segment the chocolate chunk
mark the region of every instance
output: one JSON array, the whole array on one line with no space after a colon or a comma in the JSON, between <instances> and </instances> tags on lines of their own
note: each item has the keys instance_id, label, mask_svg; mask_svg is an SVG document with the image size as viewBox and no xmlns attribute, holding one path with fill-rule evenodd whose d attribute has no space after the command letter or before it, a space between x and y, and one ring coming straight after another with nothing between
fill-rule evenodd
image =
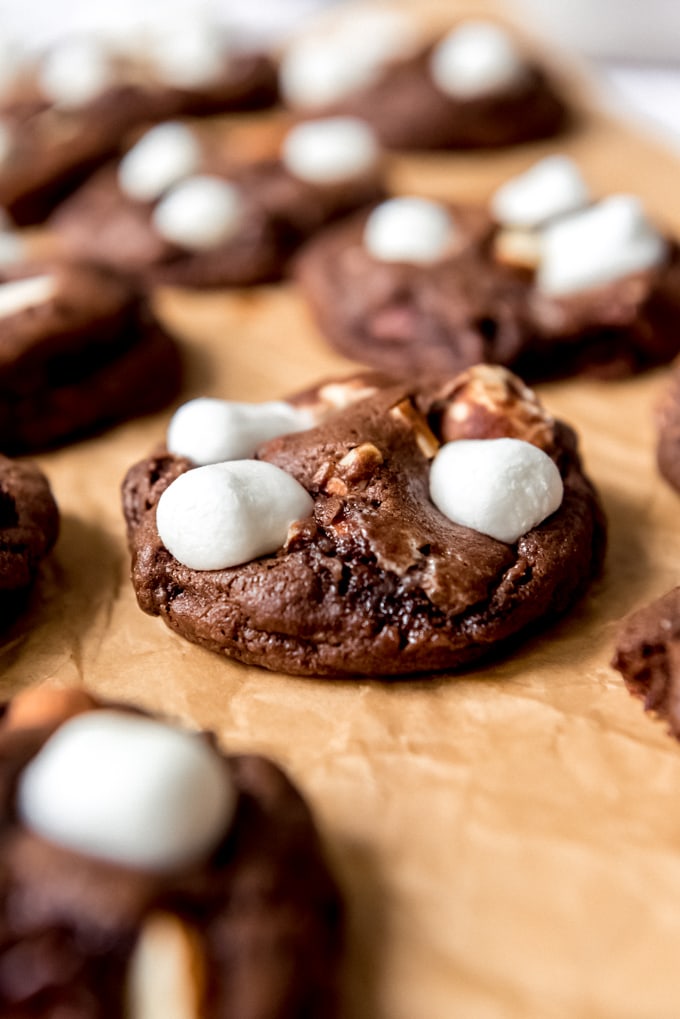
<instances>
[{"instance_id":1,"label":"chocolate chunk","mask_svg":"<svg viewBox=\"0 0 680 1019\"><path fill-rule=\"evenodd\" d=\"M294 527L284 548L274 554L228 569L200 572L180 564L163 545L156 526L156 506L163 491L193 463L164 452L130 468L122 495L132 557L132 577L140 606L189 640L244 662L297 674L386 676L460 667L498 650L518 633L530 634L567 609L584 590L601 565L605 529L598 498L582 471L572 430L549 416L522 384L503 369L480 366L460 378L413 385L368 376L326 383L291 400L316 412L319 424L308 431L282 436L262 445L255 455L291 473L314 498L314 514ZM556 512L511 546L449 521L429 499L429 463L440 441L458 438L495 438L504 435L535 442L556 461L564 484L564 501Z\"/></svg>"}]
</instances>

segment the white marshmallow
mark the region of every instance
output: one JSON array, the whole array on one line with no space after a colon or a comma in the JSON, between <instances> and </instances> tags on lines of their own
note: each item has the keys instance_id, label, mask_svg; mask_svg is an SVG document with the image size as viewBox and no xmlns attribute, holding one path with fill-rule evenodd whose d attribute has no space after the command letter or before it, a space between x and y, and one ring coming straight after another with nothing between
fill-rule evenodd
<instances>
[{"instance_id":1,"label":"white marshmallow","mask_svg":"<svg viewBox=\"0 0 680 1019\"><path fill-rule=\"evenodd\" d=\"M288 104L301 108L320 108L342 100L347 96L371 83L380 73L380 65L370 60L355 59L342 43L342 39L325 39L312 38L301 40L288 48L280 63L279 80L282 93Z\"/></svg>"},{"instance_id":2,"label":"white marshmallow","mask_svg":"<svg viewBox=\"0 0 680 1019\"><path fill-rule=\"evenodd\" d=\"M589 190L576 164L568 156L554 155L542 159L524 173L508 181L497 190L491 200L491 209L496 221L505 225L527 228L534 228L551 219L578 210L590 202Z\"/></svg>"},{"instance_id":3,"label":"white marshmallow","mask_svg":"<svg viewBox=\"0 0 680 1019\"><path fill-rule=\"evenodd\" d=\"M112 710L99 710L82 714L64 722L20 775L17 797L18 812L26 825L45 839L77 852L130 867L161 872L192 864L210 853L225 832L234 812L235 794L224 765L214 750L200 737L150 719Z\"/></svg>"},{"instance_id":4,"label":"white marshmallow","mask_svg":"<svg viewBox=\"0 0 680 1019\"><path fill-rule=\"evenodd\" d=\"M27 57L23 50L22 43L5 35L7 25L0 41L0 96L7 94L17 83L23 69L26 65Z\"/></svg>"},{"instance_id":5,"label":"white marshmallow","mask_svg":"<svg viewBox=\"0 0 680 1019\"><path fill-rule=\"evenodd\" d=\"M313 501L306 491L292 476L270 463L253 460L240 460L198 467L179 476L162 494L157 507L157 528L164 545L178 561L195 570L214 570L239 565L275 551L284 544L290 524L312 514Z\"/></svg>"},{"instance_id":6,"label":"white marshmallow","mask_svg":"<svg viewBox=\"0 0 680 1019\"><path fill-rule=\"evenodd\" d=\"M119 187L130 197L139 201L153 201L174 184L198 170L201 158L200 146L194 134L183 124L176 122L166 122L151 129L128 151L121 161L118 172Z\"/></svg>"},{"instance_id":7,"label":"white marshmallow","mask_svg":"<svg viewBox=\"0 0 680 1019\"><path fill-rule=\"evenodd\" d=\"M0 266L4 266L15 265L24 260L27 256L26 246L23 240L15 233L9 230L0 230Z\"/></svg>"},{"instance_id":8,"label":"white marshmallow","mask_svg":"<svg viewBox=\"0 0 680 1019\"><path fill-rule=\"evenodd\" d=\"M526 62L510 37L500 26L485 21L468 21L450 31L438 44L432 52L430 63L430 72L435 85L443 92L456 99L467 99L511 88L526 76Z\"/></svg>"},{"instance_id":9,"label":"white marshmallow","mask_svg":"<svg viewBox=\"0 0 680 1019\"><path fill-rule=\"evenodd\" d=\"M314 422L311 413L294 407L283 400L252 404L208 398L196 398L179 407L170 421L167 436L167 445L170 452L190 459L199 466L232 460L240 460L252 457L260 444L275 437L311 428Z\"/></svg>"},{"instance_id":10,"label":"white marshmallow","mask_svg":"<svg viewBox=\"0 0 680 1019\"><path fill-rule=\"evenodd\" d=\"M292 105L303 108L319 108L339 101L376 80L389 62L409 56L420 43L419 34L412 18L402 13L388 10L354 10L351 16L345 16L329 25L325 33L317 32L302 37L289 45L282 58L280 66L280 87L285 100Z\"/></svg>"},{"instance_id":11,"label":"white marshmallow","mask_svg":"<svg viewBox=\"0 0 680 1019\"><path fill-rule=\"evenodd\" d=\"M167 23L159 22L155 24L153 34L149 35L147 57L158 77L166 83L175 87L191 89L209 85L219 79L225 72L228 56L225 35L221 26L195 16L190 19L170 19Z\"/></svg>"},{"instance_id":12,"label":"white marshmallow","mask_svg":"<svg viewBox=\"0 0 680 1019\"><path fill-rule=\"evenodd\" d=\"M512 545L522 536L559 508L563 497L563 484L557 466L546 453L532 444L513 438L460 440L447 443L441 447L430 466L430 497L439 510L452 521Z\"/></svg>"},{"instance_id":13,"label":"white marshmallow","mask_svg":"<svg viewBox=\"0 0 680 1019\"><path fill-rule=\"evenodd\" d=\"M372 256L382 261L416 264L430 264L439 260L449 252L456 240L457 229L448 210L437 202L415 197L393 198L376 207L369 216L364 229L364 245Z\"/></svg>"},{"instance_id":14,"label":"white marshmallow","mask_svg":"<svg viewBox=\"0 0 680 1019\"><path fill-rule=\"evenodd\" d=\"M226 242L235 236L243 220L243 198L235 186L219 178L202 175L188 178L172 187L154 209L152 216L153 225L159 234L167 240L189 250L209 250Z\"/></svg>"},{"instance_id":15,"label":"white marshmallow","mask_svg":"<svg viewBox=\"0 0 680 1019\"><path fill-rule=\"evenodd\" d=\"M317 184L331 184L358 177L370 172L379 164L380 150L376 136L370 127L360 119L352 117L336 117L299 124L288 132L283 142L282 151L283 163L292 174L302 180Z\"/></svg>"},{"instance_id":16,"label":"white marshmallow","mask_svg":"<svg viewBox=\"0 0 680 1019\"><path fill-rule=\"evenodd\" d=\"M0 285L0 317L7 317L49 301L55 294L57 290L57 282L55 277L49 273L8 282Z\"/></svg>"},{"instance_id":17,"label":"white marshmallow","mask_svg":"<svg viewBox=\"0 0 680 1019\"><path fill-rule=\"evenodd\" d=\"M329 29L333 39L341 40L346 56L367 66L376 68L378 72L391 62L407 58L420 48L422 35L420 27L416 20L405 12L387 8L355 8L350 14L342 12L335 25L329 24Z\"/></svg>"},{"instance_id":18,"label":"white marshmallow","mask_svg":"<svg viewBox=\"0 0 680 1019\"><path fill-rule=\"evenodd\" d=\"M115 72L108 50L102 45L93 39L72 39L62 43L47 53L43 60L38 73L39 84L45 96L57 105L66 108L75 108L84 105L102 94L115 80Z\"/></svg>"},{"instance_id":19,"label":"white marshmallow","mask_svg":"<svg viewBox=\"0 0 680 1019\"><path fill-rule=\"evenodd\" d=\"M633 196L615 195L586 210L572 215L547 226L541 235L541 259L537 276L537 286L543 293L556 296L587 290L652 267L663 261L667 250L666 241L647 220L639 200Z\"/></svg>"}]
</instances>

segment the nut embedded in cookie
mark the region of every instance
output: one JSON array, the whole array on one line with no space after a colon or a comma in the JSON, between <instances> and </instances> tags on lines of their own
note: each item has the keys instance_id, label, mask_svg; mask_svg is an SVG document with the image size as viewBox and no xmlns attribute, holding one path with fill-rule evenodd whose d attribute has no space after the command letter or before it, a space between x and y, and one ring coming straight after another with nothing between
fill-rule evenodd
<instances>
[{"instance_id":1,"label":"nut embedded in cookie","mask_svg":"<svg viewBox=\"0 0 680 1019\"><path fill-rule=\"evenodd\" d=\"M597 496L582 471L573 432L544 411L533 393L504 369L480 365L457 378L414 386L369 375L326 383L289 399L290 409L301 408L315 417L311 427L288 431L281 416L279 433L260 442L250 460L213 464L220 473L250 464L255 485L256 468L275 470L305 496L289 515L282 488L242 489L248 522L240 509L221 515L219 529L205 525L205 498L187 502L178 516L168 518L172 489L207 470L198 440L193 448L197 461L165 451L129 469L122 495L132 558L132 579L140 606L192 641L246 663L302 675L395 675L458 668L501 648L518 633L530 633L569 607L597 572L602 560L605 527ZM258 546L221 567L219 556L252 533L260 533L281 515L279 531L271 530L271 544ZM175 532L206 554L200 562L174 547ZM482 452L460 464L453 460L472 440ZM206 436L205 444L214 450L229 448L230 436ZM269 422L269 404L262 404L263 422ZM220 421L239 421L225 412Z\"/></svg>"},{"instance_id":2,"label":"nut embedded in cookie","mask_svg":"<svg viewBox=\"0 0 680 1019\"><path fill-rule=\"evenodd\" d=\"M324 861L311 815L299 794L276 765L257 755L224 756L210 734L192 732L124 705L101 702L79 690L54 690L39 686L16 696L0 721L1 788L0 881L0 1012L16 1019L47 1019L66 1012L98 1019L166 1019L171 1012L182 1019L219 1019L256 1014L264 1019L301 1014L317 1019L335 1016L342 935L342 911L338 892Z\"/></svg>"},{"instance_id":3,"label":"nut embedded in cookie","mask_svg":"<svg viewBox=\"0 0 680 1019\"><path fill-rule=\"evenodd\" d=\"M295 264L297 279L326 338L345 355L398 377L448 375L480 362L509 366L524 378L541 379L582 373L609 377L637 372L672 359L679 351L680 298L680 247L647 217L637 197L617 194L595 201L577 165L566 156L550 156L498 188L486 208L407 197L394 198L333 228L308 243Z\"/></svg>"}]
</instances>

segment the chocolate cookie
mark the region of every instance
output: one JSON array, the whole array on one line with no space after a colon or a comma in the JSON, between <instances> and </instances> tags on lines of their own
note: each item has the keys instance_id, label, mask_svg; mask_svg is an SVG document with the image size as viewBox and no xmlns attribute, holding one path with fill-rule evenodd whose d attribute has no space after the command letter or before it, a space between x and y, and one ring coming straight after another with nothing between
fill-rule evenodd
<instances>
[{"instance_id":1,"label":"chocolate cookie","mask_svg":"<svg viewBox=\"0 0 680 1019\"><path fill-rule=\"evenodd\" d=\"M656 414L657 430L657 460L659 471L668 482L680 492L680 364L676 364L671 374L670 381L658 406Z\"/></svg>"},{"instance_id":2,"label":"chocolate cookie","mask_svg":"<svg viewBox=\"0 0 680 1019\"><path fill-rule=\"evenodd\" d=\"M99 1019L176 1014L197 1019L325 1019L336 1014L336 988L341 936L341 908L337 889L327 869L310 813L300 794L276 765L256 755L223 756L210 735L191 733L123 706L98 702L83 692L33 689L9 703L0 728L0 811L0 1011L13 1019Z\"/></svg>"},{"instance_id":3,"label":"chocolate cookie","mask_svg":"<svg viewBox=\"0 0 680 1019\"><path fill-rule=\"evenodd\" d=\"M41 562L55 543L59 527L59 513L47 480L35 465L13 461L0 455L0 607L4 624L16 613L33 584Z\"/></svg>"},{"instance_id":4,"label":"chocolate cookie","mask_svg":"<svg viewBox=\"0 0 680 1019\"><path fill-rule=\"evenodd\" d=\"M180 378L180 361L177 346L156 321L146 301L127 280L107 270L88 265L71 263L27 264L3 272L0 287L0 448L7 453L17 453L57 445L127 418L160 408L177 394Z\"/></svg>"},{"instance_id":5,"label":"chocolate cookie","mask_svg":"<svg viewBox=\"0 0 680 1019\"><path fill-rule=\"evenodd\" d=\"M629 614L622 622L617 640L616 652L612 664L622 675L630 692L643 699L645 709L668 721L671 733L680 740L680 701L678 694L680 687L680 587L676 587L654 602Z\"/></svg>"},{"instance_id":6,"label":"chocolate cookie","mask_svg":"<svg viewBox=\"0 0 680 1019\"><path fill-rule=\"evenodd\" d=\"M543 210L537 192L532 191L530 214L547 215L540 223L524 212L525 223L512 223L516 210L502 223L495 216L499 201L489 211L411 198L395 199L322 234L307 245L297 262L297 278L325 335L343 354L387 372L406 375L457 371L479 361L509 365L523 377L534 380L580 373L611 377L636 372L671 359L680 350L680 254L676 241L662 237L645 219L636 199L617 195L582 209L559 204L574 196L550 196Z\"/></svg>"},{"instance_id":7,"label":"chocolate cookie","mask_svg":"<svg viewBox=\"0 0 680 1019\"><path fill-rule=\"evenodd\" d=\"M367 14L368 19L380 18L381 24L367 27L368 38L361 34L362 12L355 12L357 23L342 25L332 34L304 38L285 52L281 67L282 95L294 108L319 115L353 115L369 122L385 147L412 150L490 148L512 145L554 135L566 125L567 111L549 76L500 26L480 21L462 22L440 41L423 47L418 44L417 30L395 15Z\"/></svg>"},{"instance_id":8,"label":"chocolate cookie","mask_svg":"<svg viewBox=\"0 0 680 1019\"><path fill-rule=\"evenodd\" d=\"M551 418L521 382L503 369L478 366L464 375L419 386L367 376L327 384L287 402L255 406L196 400L179 411L170 427L167 449L132 467L124 483L123 494L134 585L140 606L188 639L244 662L296 674L385 676L458 668L501 649L518 634L530 635L568 608L584 590L602 562L605 528L597 496L581 469L573 431Z\"/></svg>"},{"instance_id":9,"label":"chocolate cookie","mask_svg":"<svg viewBox=\"0 0 680 1019\"><path fill-rule=\"evenodd\" d=\"M280 277L298 245L328 222L380 198L384 193L379 149L369 129L355 121L343 120L299 125L284 139L283 157L244 165L228 165L203 150L185 127L170 123L157 127L141 139L119 166L110 165L99 172L57 210L49 222L73 257L86 257L139 275L149 283L204 287L252 284Z\"/></svg>"},{"instance_id":10,"label":"chocolate cookie","mask_svg":"<svg viewBox=\"0 0 680 1019\"><path fill-rule=\"evenodd\" d=\"M205 82L199 77L193 85L181 83L187 75L187 67L179 67L179 83L161 79L147 59L111 53L100 44L82 41L66 42L44 57L43 65L35 67L28 83L0 99L0 203L20 226L43 221L51 210L103 163L119 151L127 132L145 122L186 114L202 114L252 108L272 104L276 95L276 71L267 56L242 52L225 56Z\"/></svg>"}]
</instances>

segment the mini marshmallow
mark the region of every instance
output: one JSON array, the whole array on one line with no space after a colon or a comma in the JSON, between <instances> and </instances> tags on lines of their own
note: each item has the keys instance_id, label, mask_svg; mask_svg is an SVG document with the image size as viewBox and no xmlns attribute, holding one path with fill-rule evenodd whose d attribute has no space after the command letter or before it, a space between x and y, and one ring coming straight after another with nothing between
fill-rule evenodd
<instances>
[{"instance_id":1,"label":"mini marshmallow","mask_svg":"<svg viewBox=\"0 0 680 1019\"><path fill-rule=\"evenodd\" d=\"M500 26L487 22L470 20L450 31L433 50L430 61L430 72L435 85L443 92L456 99L468 99L511 88L525 78L527 69L525 60L507 33Z\"/></svg>"},{"instance_id":2,"label":"mini marshmallow","mask_svg":"<svg viewBox=\"0 0 680 1019\"><path fill-rule=\"evenodd\" d=\"M228 54L222 27L208 21L194 17L190 19L171 20L165 23L159 21L154 27L154 33L149 36L147 56L157 76L166 83L175 87L191 89L209 85L219 79L226 69Z\"/></svg>"},{"instance_id":3,"label":"mini marshmallow","mask_svg":"<svg viewBox=\"0 0 680 1019\"><path fill-rule=\"evenodd\" d=\"M115 82L115 72L108 50L102 45L93 39L73 39L61 43L45 55L39 70L38 77L39 85L47 98L57 105L64 108L77 108L95 99Z\"/></svg>"},{"instance_id":4,"label":"mini marshmallow","mask_svg":"<svg viewBox=\"0 0 680 1019\"><path fill-rule=\"evenodd\" d=\"M7 25L0 40L0 96L4 97L18 82L28 59L22 48L22 44L16 39L10 38L6 33Z\"/></svg>"},{"instance_id":5,"label":"mini marshmallow","mask_svg":"<svg viewBox=\"0 0 680 1019\"><path fill-rule=\"evenodd\" d=\"M313 425L312 415L283 401L274 401L257 404L252 404L208 398L198 398L185 403L175 412L168 427L167 444L169 451L177 455L186 457L199 466L231 460L240 460L252 457L260 444L277 436L308 429Z\"/></svg>"},{"instance_id":6,"label":"mini marshmallow","mask_svg":"<svg viewBox=\"0 0 680 1019\"><path fill-rule=\"evenodd\" d=\"M373 257L381 261L417 264L431 264L443 258L451 249L456 239L457 229L448 210L437 202L418 197L406 197L388 200L375 208L369 216L365 226L363 238L365 247Z\"/></svg>"},{"instance_id":7,"label":"mini marshmallow","mask_svg":"<svg viewBox=\"0 0 680 1019\"><path fill-rule=\"evenodd\" d=\"M554 155L541 160L524 173L508 181L497 190L491 200L491 210L497 222L510 226L529 228L534 228L551 219L578 210L590 202L589 190L577 166L568 156Z\"/></svg>"},{"instance_id":8,"label":"mini marshmallow","mask_svg":"<svg viewBox=\"0 0 680 1019\"><path fill-rule=\"evenodd\" d=\"M157 507L157 528L163 544L179 562L195 570L215 570L235 566L274 552L284 544L290 524L311 515L314 502L304 488L289 474L272 464L254 460L240 460L198 467L181 475L163 492Z\"/></svg>"},{"instance_id":9,"label":"mini marshmallow","mask_svg":"<svg viewBox=\"0 0 680 1019\"><path fill-rule=\"evenodd\" d=\"M320 108L342 100L347 96L371 83L380 73L380 64L370 60L354 59L354 55L342 43L342 39L329 39L310 38L300 40L288 48L282 58L279 71L279 80L282 93L287 103L300 108Z\"/></svg>"},{"instance_id":10,"label":"mini marshmallow","mask_svg":"<svg viewBox=\"0 0 680 1019\"><path fill-rule=\"evenodd\" d=\"M457 440L444 444L433 459L430 470L430 497L437 508L452 521L504 542L512 544L559 508L563 497L563 484L558 468L544 451L525 441L511 438L480 440Z\"/></svg>"},{"instance_id":11,"label":"mini marshmallow","mask_svg":"<svg viewBox=\"0 0 680 1019\"><path fill-rule=\"evenodd\" d=\"M14 147L14 133L9 124L0 122L0 167L6 162Z\"/></svg>"},{"instance_id":12,"label":"mini marshmallow","mask_svg":"<svg viewBox=\"0 0 680 1019\"><path fill-rule=\"evenodd\" d=\"M198 170L201 159L201 149L196 137L186 126L177 122L166 122L151 129L128 151L121 161L118 172L118 182L122 191L135 200L142 201L153 201L174 184Z\"/></svg>"},{"instance_id":13,"label":"mini marshmallow","mask_svg":"<svg viewBox=\"0 0 680 1019\"><path fill-rule=\"evenodd\" d=\"M0 285L0 317L5 318L49 301L57 292L57 282L55 277L49 273L8 282ZM2 248L0 236L0 253ZM11 240L15 240L10 234Z\"/></svg>"},{"instance_id":14,"label":"mini marshmallow","mask_svg":"<svg viewBox=\"0 0 680 1019\"><path fill-rule=\"evenodd\" d=\"M158 233L167 240L189 250L209 250L226 242L235 236L243 220L243 200L238 188L220 178L202 175L191 177L175 185L161 200L153 211L152 222Z\"/></svg>"},{"instance_id":15,"label":"mini marshmallow","mask_svg":"<svg viewBox=\"0 0 680 1019\"><path fill-rule=\"evenodd\" d=\"M23 240L14 232L7 230L0 230L0 266L6 266L15 265L26 259L27 255L26 246Z\"/></svg>"},{"instance_id":16,"label":"mini marshmallow","mask_svg":"<svg viewBox=\"0 0 680 1019\"><path fill-rule=\"evenodd\" d=\"M667 251L666 241L646 218L639 199L628 195L616 195L601 201L597 205L548 225L541 235L541 259L537 276L537 285L540 291L551 296L560 296L593 288L653 267L663 261Z\"/></svg>"},{"instance_id":17,"label":"mini marshmallow","mask_svg":"<svg viewBox=\"0 0 680 1019\"><path fill-rule=\"evenodd\" d=\"M223 762L203 738L150 719L114 710L100 710L82 713L61 725L19 776L17 806L23 823L40 836L67 849L124 866L163 873L198 861L207 856L225 833L233 815L236 796Z\"/></svg>"},{"instance_id":18,"label":"mini marshmallow","mask_svg":"<svg viewBox=\"0 0 680 1019\"><path fill-rule=\"evenodd\" d=\"M288 47L282 58L280 66L280 87L285 100L292 105L303 108L319 108L341 100L376 80L390 61L409 56L419 44L418 30L410 17L398 12L387 10L354 10L352 14L334 22L325 34L317 33L300 38Z\"/></svg>"},{"instance_id":19,"label":"mini marshmallow","mask_svg":"<svg viewBox=\"0 0 680 1019\"><path fill-rule=\"evenodd\" d=\"M380 149L375 134L365 122L353 117L336 117L299 124L289 131L284 140L282 148L283 161L288 170L299 179L317 184L332 184L364 175L372 171L380 160Z\"/></svg>"}]
</instances>

